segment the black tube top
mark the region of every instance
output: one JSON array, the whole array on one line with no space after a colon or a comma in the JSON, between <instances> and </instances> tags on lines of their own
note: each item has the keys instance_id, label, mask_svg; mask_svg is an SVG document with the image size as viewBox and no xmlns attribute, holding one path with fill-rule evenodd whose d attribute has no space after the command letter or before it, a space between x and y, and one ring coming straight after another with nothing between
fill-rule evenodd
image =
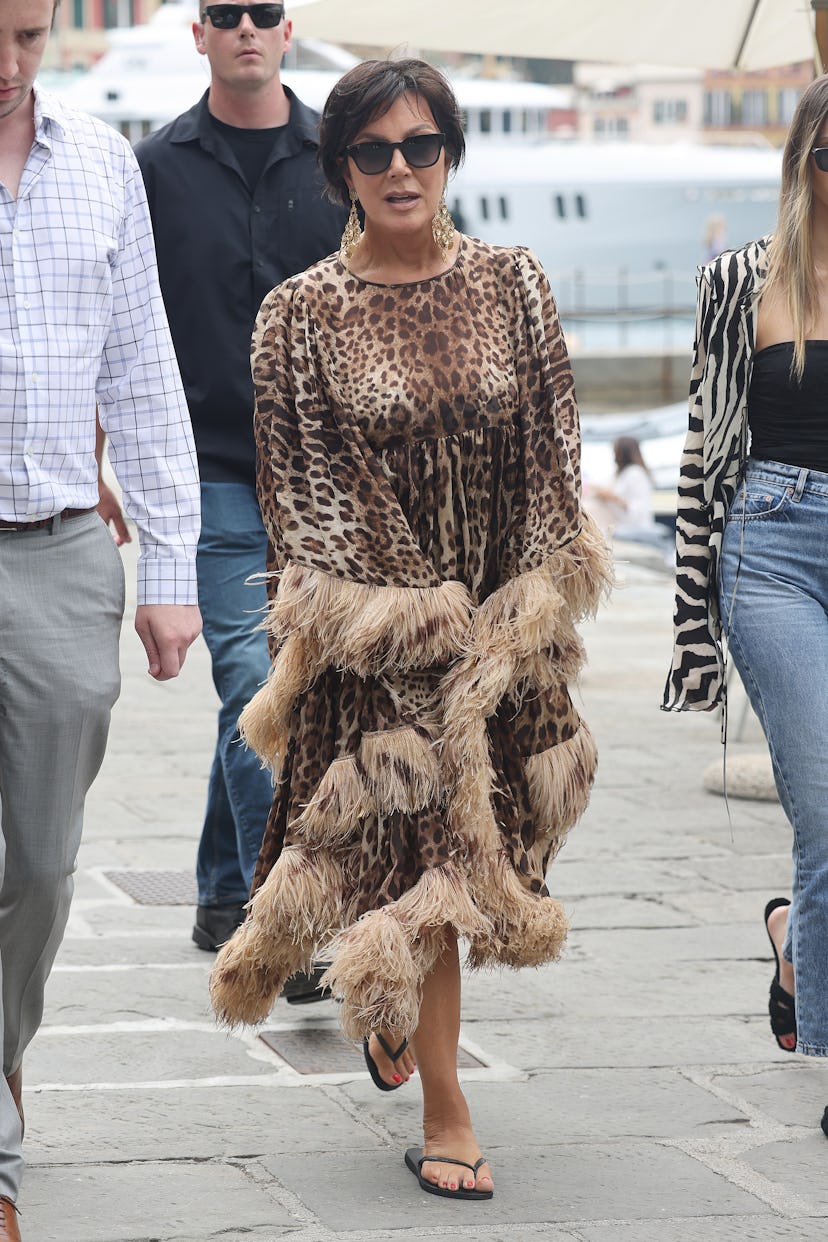
<instances>
[{"instance_id":1,"label":"black tube top","mask_svg":"<svg viewBox=\"0 0 828 1242\"><path fill-rule=\"evenodd\" d=\"M808 340L806 344L805 368L801 386L789 378L794 343L784 342L768 346L755 354L748 398L748 423L751 437L750 454L754 459L775 461L828 473L828 340Z\"/></svg>"}]
</instances>

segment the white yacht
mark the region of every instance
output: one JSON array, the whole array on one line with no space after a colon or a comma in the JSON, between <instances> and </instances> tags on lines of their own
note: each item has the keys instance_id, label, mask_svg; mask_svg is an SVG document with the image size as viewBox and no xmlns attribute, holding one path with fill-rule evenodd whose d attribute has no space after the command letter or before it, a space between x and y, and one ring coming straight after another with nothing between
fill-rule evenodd
<instances>
[{"instance_id":1,"label":"white yacht","mask_svg":"<svg viewBox=\"0 0 828 1242\"><path fill-rule=\"evenodd\" d=\"M567 88L457 76L452 82L465 117L468 142L466 162L450 185L449 201L461 229L496 243L529 245L540 257L550 275L561 309L577 318L623 308L644 318L664 309L687 311L693 306L695 269L708 255L706 237L715 236L715 249L740 244L773 228L781 164L779 151L698 146L586 143L549 136L550 116L561 116L572 101ZM163 3L147 25L110 31L111 50L85 74L58 91L65 100L110 122L134 142L194 104L209 84L209 65L195 50L191 29L194 7L187 3ZM320 109L336 78L357 61L342 49L300 39L282 74L285 82L310 106Z\"/></svg>"}]
</instances>

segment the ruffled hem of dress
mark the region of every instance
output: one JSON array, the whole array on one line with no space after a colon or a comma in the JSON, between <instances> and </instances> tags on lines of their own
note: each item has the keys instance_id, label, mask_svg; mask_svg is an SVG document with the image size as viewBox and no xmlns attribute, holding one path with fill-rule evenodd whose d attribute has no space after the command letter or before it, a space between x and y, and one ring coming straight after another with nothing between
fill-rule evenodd
<instances>
[{"instance_id":1,"label":"ruffled hem of dress","mask_svg":"<svg viewBox=\"0 0 828 1242\"><path fill-rule=\"evenodd\" d=\"M247 920L220 953L210 981L213 1004L223 1022L263 1021L287 978L326 946L334 956L327 980L342 1001L341 1021L346 1033L358 1037L380 1026L407 1035L415 1028L422 981L441 952L446 928L469 940L471 965L538 965L558 958L568 929L561 905L519 873L506 851L493 807L494 779L486 722L507 693L515 698L575 676L584 654L572 622L594 610L611 577L606 544L587 521L579 535L540 566L506 583L474 611L467 593L437 587L415 617L405 614L417 592L393 588L363 588L302 569L283 578L273 615L284 639L270 679L242 716L243 735L269 763L285 750L294 700L328 662L352 668L411 667L455 661L441 680L435 710L429 723L364 735L355 754L336 758L291 828L302 843L287 846L251 902ZM346 884L343 870L350 850L359 850L360 820L370 813L415 812L436 804L443 805L451 843L449 863L427 869L401 898L368 912L343 930ZM537 835L530 862L540 873L585 807L595 771L595 747L583 721L574 735L524 762Z\"/></svg>"}]
</instances>

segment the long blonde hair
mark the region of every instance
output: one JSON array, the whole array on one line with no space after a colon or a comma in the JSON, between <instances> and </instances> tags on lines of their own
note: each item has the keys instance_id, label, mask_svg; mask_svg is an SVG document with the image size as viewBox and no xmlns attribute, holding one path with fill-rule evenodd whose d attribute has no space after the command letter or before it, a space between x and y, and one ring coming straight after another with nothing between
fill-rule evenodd
<instances>
[{"instance_id":1,"label":"long blonde hair","mask_svg":"<svg viewBox=\"0 0 828 1242\"><path fill-rule=\"evenodd\" d=\"M794 113L784 150L777 229L770 243L768 276L759 299L781 300L789 312L793 326L794 348L791 376L801 383L804 371L806 338L816 321L818 310L818 291L814 274L812 224L813 193L812 188L812 151L828 118L828 73L818 78L805 89Z\"/></svg>"}]
</instances>

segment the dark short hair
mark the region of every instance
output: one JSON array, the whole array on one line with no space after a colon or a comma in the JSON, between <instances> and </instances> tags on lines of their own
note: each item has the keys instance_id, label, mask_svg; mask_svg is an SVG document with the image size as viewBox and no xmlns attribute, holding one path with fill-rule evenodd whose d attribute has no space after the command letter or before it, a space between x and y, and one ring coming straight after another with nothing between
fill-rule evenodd
<instances>
[{"instance_id":1,"label":"dark short hair","mask_svg":"<svg viewBox=\"0 0 828 1242\"><path fill-rule=\"evenodd\" d=\"M457 169L466 151L459 107L453 91L445 77L434 67L419 59L407 58L392 60L367 60L348 71L334 86L324 106L320 127L319 161L328 185L328 195L335 201L348 205L349 191L343 175L345 150L369 122L384 115L401 95L410 94L428 104L439 130L446 135L446 147L451 169Z\"/></svg>"}]
</instances>

